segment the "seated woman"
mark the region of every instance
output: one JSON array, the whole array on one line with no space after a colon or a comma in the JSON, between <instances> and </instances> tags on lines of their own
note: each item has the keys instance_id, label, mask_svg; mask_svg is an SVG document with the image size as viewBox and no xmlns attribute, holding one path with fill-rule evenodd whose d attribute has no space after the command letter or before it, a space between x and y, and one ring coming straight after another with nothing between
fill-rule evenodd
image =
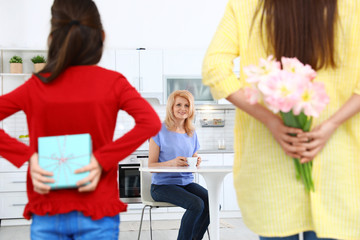
<instances>
[{"instance_id":1,"label":"seated woman","mask_svg":"<svg viewBox=\"0 0 360 240\"><path fill-rule=\"evenodd\" d=\"M191 93L185 90L174 91L169 97L166 108L166 117L161 130L157 135L150 139L149 148L149 167L168 166L188 166L186 157L198 157L197 166L201 163L201 158L197 156L197 151L200 147L196 133L192 123L194 116L194 99ZM205 232L209 224L208 191L198 184L193 183L194 178L192 173L153 173L152 179L151 194L154 200L171 203L186 209L182 218L178 236L178 240L202 239Z\"/></svg>"}]
</instances>

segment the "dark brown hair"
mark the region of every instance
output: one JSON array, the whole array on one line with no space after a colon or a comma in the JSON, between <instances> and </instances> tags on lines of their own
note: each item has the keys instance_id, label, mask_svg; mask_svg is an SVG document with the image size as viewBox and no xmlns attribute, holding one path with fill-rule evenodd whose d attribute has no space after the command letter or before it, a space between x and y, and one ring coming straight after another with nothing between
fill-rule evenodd
<instances>
[{"instance_id":1,"label":"dark brown hair","mask_svg":"<svg viewBox=\"0 0 360 240\"><path fill-rule=\"evenodd\" d=\"M264 25L270 43L268 47L267 51L273 53L278 61L282 56L289 57L296 57L302 62L310 65L316 70L329 67L336 68L335 39L335 32L338 15L337 12L337 0L261 0L256 11L253 20L253 24L256 17L262 9L260 21L260 29L263 29Z\"/></svg>"},{"instance_id":2,"label":"dark brown hair","mask_svg":"<svg viewBox=\"0 0 360 240\"><path fill-rule=\"evenodd\" d=\"M52 6L51 11L52 16L51 21L51 31L49 37L49 46L47 64L43 70L36 74L43 82L48 83L52 81L60 75L64 70L70 66L81 65L90 65L97 64L101 59L103 47L103 29L99 13L95 3L91 0L55 0ZM40 73L49 73L50 75L46 77Z\"/></svg>"}]
</instances>

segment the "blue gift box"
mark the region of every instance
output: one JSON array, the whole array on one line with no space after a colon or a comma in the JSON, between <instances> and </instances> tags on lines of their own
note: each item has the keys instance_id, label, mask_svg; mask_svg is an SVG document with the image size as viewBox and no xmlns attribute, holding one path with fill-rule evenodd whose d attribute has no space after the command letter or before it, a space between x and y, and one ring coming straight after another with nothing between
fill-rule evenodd
<instances>
[{"instance_id":1,"label":"blue gift box","mask_svg":"<svg viewBox=\"0 0 360 240\"><path fill-rule=\"evenodd\" d=\"M87 134L78 134L74 135L66 135L46 137L38 137L39 161L40 167L48 171L53 172L54 183L47 183L52 189L67 188L76 188L76 182L84 178L89 175L89 172L79 173L75 174L73 171L89 164L92 151L91 135Z\"/></svg>"}]
</instances>

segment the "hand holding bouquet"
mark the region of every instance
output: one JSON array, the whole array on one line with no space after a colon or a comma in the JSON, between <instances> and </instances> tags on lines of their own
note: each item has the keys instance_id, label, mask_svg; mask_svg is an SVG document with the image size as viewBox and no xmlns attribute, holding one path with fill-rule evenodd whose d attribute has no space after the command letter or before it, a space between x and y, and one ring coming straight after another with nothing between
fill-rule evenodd
<instances>
[{"instance_id":1,"label":"hand holding bouquet","mask_svg":"<svg viewBox=\"0 0 360 240\"><path fill-rule=\"evenodd\" d=\"M275 113L279 113L282 118L285 125L290 127L299 128L305 131L309 131L313 117L318 117L320 113L329 102L329 98L322 83L311 81L316 77L316 73L309 65L305 65L295 58L281 58L281 63L273 59L271 55L266 59L260 59L259 66L251 65L244 68L244 72L249 77L245 80L253 86L245 88L245 94L249 103L253 104L262 101L268 109ZM301 178L307 191L314 190L314 186L311 175L312 162L301 164L298 158L294 158L297 179Z\"/></svg>"}]
</instances>

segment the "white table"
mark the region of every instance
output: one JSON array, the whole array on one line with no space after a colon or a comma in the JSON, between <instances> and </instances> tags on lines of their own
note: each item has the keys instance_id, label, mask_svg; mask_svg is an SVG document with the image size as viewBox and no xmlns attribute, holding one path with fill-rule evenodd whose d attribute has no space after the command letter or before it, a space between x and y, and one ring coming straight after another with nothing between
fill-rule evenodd
<instances>
[{"instance_id":1,"label":"white table","mask_svg":"<svg viewBox=\"0 0 360 240\"><path fill-rule=\"evenodd\" d=\"M224 178L228 173L232 172L232 166L201 166L196 168L180 167L142 167L138 170L146 172L188 172L197 173L201 174L204 178L207 185L208 191L209 200L210 222L209 228L210 234L210 240L219 240L219 196L221 188L222 183Z\"/></svg>"}]
</instances>

